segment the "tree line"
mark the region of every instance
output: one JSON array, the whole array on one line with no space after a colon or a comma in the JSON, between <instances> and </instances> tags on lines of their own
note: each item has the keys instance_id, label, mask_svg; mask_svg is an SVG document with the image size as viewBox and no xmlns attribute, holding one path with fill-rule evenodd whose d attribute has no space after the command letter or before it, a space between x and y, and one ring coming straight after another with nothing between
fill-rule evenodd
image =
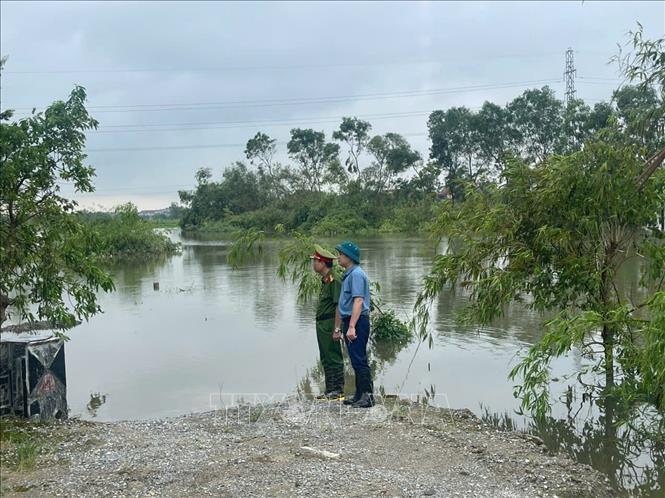
<instances>
[{"instance_id":1,"label":"tree line","mask_svg":"<svg viewBox=\"0 0 665 498\"><path fill-rule=\"evenodd\" d=\"M579 98L564 104L549 87L528 89L504 106L486 101L477 112L462 105L432 112L428 119L429 155L425 158L399 133L372 134L372 123L355 117L345 117L329 139L322 130L292 128L286 150L290 165L277 161L277 140L260 131L247 141L243 159L225 169L220 180L215 180L211 168L201 168L196 173L195 190L179 192L182 209L182 228L230 231L252 227L269 231L278 226L324 234L378 230L387 232L423 230L431 218L437 199L450 198L455 202L463 201L469 185L481 190L500 183L508 161L518 158L533 166L552 156L567 154L580 150L585 142L603 130L613 130L614 136L645 150L654 150L665 143L663 122L644 120L660 100L656 89L626 85L614 91L609 102L602 101L590 106Z\"/></svg>"}]
</instances>

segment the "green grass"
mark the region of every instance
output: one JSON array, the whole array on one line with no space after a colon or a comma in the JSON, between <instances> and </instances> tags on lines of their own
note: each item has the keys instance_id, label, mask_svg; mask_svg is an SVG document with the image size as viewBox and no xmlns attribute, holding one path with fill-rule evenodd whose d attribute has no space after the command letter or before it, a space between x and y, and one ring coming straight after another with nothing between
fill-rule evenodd
<instances>
[{"instance_id":1,"label":"green grass","mask_svg":"<svg viewBox=\"0 0 665 498\"><path fill-rule=\"evenodd\" d=\"M265 409L261 406L256 406L258 407L251 407L250 410L250 414L249 419L251 423L257 423L260 419L263 414L264 410Z\"/></svg>"},{"instance_id":2,"label":"green grass","mask_svg":"<svg viewBox=\"0 0 665 498\"><path fill-rule=\"evenodd\" d=\"M43 445L43 441L40 441L34 430L38 425L32 422L16 419L7 418L0 421L0 464L20 471L26 471L34 468Z\"/></svg>"}]
</instances>

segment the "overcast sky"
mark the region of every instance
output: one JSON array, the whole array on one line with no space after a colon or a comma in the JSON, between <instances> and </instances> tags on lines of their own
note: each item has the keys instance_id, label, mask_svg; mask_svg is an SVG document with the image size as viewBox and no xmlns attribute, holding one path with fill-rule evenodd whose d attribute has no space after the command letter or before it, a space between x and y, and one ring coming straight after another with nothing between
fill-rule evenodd
<instances>
[{"instance_id":1,"label":"overcast sky","mask_svg":"<svg viewBox=\"0 0 665 498\"><path fill-rule=\"evenodd\" d=\"M486 2L251 3L177 2L1 2L1 54L9 56L1 86L2 108L15 108L19 116L32 107L41 108L54 100L65 98L76 83L87 88L91 113L100 121L100 128L88 137L89 162L97 169L97 193L77 197L83 206L108 208L130 199L143 209L164 208L177 199L177 190L193 186L194 171L203 166L212 168L217 178L232 161L244 159L244 143L260 129L279 141L280 160L286 162L285 145L292 127L312 127L330 134L342 116L359 116L371 121L374 133L396 132L404 134L425 157L428 150L426 121L428 111L462 105L477 108L486 100L504 104L528 88L548 84L562 97L565 50L571 46L575 51L577 95L592 104L609 96L618 83L616 68L607 62L639 20L651 39L665 33L665 2Z\"/></svg>"}]
</instances>

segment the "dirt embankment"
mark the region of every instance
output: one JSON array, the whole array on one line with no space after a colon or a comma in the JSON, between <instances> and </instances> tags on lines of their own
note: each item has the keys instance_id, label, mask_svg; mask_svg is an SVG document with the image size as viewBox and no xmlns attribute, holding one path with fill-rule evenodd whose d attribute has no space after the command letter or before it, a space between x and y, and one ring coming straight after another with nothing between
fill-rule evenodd
<instances>
[{"instance_id":1,"label":"dirt embankment","mask_svg":"<svg viewBox=\"0 0 665 498\"><path fill-rule=\"evenodd\" d=\"M13 437L4 429L2 452L2 496L307 496L359 496L588 497L615 496L603 476L591 468L549 453L538 439L528 435L498 431L486 425L467 410L440 410L408 403L380 404L369 410L350 409L337 404L292 400L278 404L205 413L161 420L95 423L74 420L44 425L16 425ZM21 462L16 449L24 437L37 441L38 449L33 462Z\"/></svg>"}]
</instances>

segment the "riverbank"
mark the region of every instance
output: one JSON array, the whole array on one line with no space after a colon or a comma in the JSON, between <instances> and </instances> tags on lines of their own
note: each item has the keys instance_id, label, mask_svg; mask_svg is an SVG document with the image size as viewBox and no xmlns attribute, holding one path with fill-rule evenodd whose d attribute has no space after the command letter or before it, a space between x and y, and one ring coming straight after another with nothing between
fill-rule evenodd
<instances>
[{"instance_id":1,"label":"riverbank","mask_svg":"<svg viewBox=\"0 0 665 498\"><path fill-rule=\"evenodd\" d=\"M537 438L519 433L501 432L483 423L468 410L442 410L406 402L380 404L369 410L353 410L341 405L290 399L281 403L232 409L157 420L102 423L73 420L43 424L14 424L3 421L1 495L6 496L257 496L357 496L592 497L614 496L604 476L590 467L576 463L561 455L551 455ZM18 441L34 440L37 447L33 463L20 465L17 450Z\"/></svg>"}]
</instances>

